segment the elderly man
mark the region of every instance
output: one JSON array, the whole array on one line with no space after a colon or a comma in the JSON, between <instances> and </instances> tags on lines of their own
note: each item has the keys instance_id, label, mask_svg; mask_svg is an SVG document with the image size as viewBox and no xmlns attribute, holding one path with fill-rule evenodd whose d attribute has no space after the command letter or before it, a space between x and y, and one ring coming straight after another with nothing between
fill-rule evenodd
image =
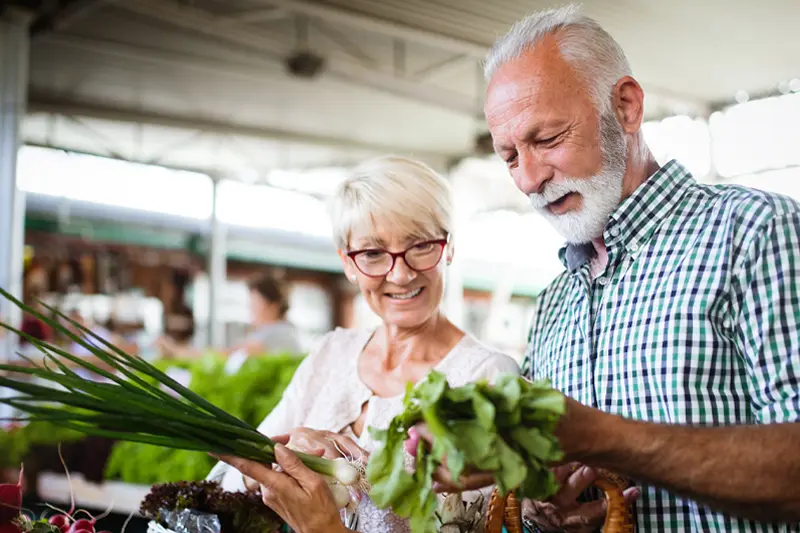
<instances>
[{"instance_id":1,"label":"elderly man","mask_svg":"<svg viewBox=\"0 0 800 533\"><path fill-rule=\"evenodd\" d=\"M800 327L800 206L786 198L740 187L699 185L681 164L673 160L659 167L645 143L641 129L644 96L619 45L596 23L570 7L533 14L516 24L492 49L484 66L488 85L484 110L496 152L506 163L517 186L567 241L559 256L566 269L541 294L530 331L529 345L523 371L532 378L548 378L568 396L568 412L558 431L567 459L633 479L641 495L634 508L639 531L800 531ZM561 493L548 502L532 502L532 519L539 529L595 529L602 524L603 503L579 503L577 496L592 483L593 469L584 467L565 477Z\"/></svg>"}]
</instances>

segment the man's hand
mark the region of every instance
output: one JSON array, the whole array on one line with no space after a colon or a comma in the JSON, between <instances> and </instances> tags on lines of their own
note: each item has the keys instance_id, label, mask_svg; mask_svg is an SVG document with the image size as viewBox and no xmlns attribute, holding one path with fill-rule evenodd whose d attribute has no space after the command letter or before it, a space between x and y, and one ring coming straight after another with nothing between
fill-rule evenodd
<instances>
[{"instance_id":1,"label":"man's hand","mask_svg":"<svg viewBox=\"0 0 800 533\"><path fill-rule=\"evenodd\" d=\"M596 478L596 472L591 468L575 463L558 466L553 471L560 486L559 491L545 502L523 500L523 518L534 523L543 531L566 531L580 533L588 533L596 530L603 524L607 511L607 503L605 498L587 503L582 503L577 501L580 495L593 484ZM640 490L634 486L623 492L626 504L631 505L640 495Z\"/></svg>"},{"instance_id":2,"label":"man's hand","mask_svg":"<svg viewBox=\"0 0 800 533\"><path fill-rule=\"evenodd\" d=\"M441 458L442 464L434 474L434 491L440 493L451 493L476 490L495 484L494 478L492 474L485 472L472 471L468 470L460 476L458 481L454 481L447 466L447 458ZM404 443L404 448L407 453L415 458L417 452L418 444L422 439L429 447L433 438L425 424L420 424L409 429L409 437Z\"/></svg>"}]
</instances>

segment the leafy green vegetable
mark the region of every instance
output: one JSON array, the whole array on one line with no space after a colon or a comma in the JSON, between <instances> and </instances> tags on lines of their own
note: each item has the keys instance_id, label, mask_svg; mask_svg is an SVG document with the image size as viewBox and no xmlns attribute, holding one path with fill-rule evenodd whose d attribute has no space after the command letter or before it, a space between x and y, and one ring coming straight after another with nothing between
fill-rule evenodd
<instances>
[{"instance_id":1,"label":"leafy green vegetable","mask_svg":"<svg viewBox=\"0 0 800 533\"><path fill-rule=\"evenodd\" d=\"M371 485L370 497L379 508L391 507L396 514L410 518L413 533L436 532L436 513L438 501L432 489L433 473L445 460L454 480L469 470L493 473L499 491L503 496L514 490L520 498L545 499L558 489L549 465L563 457L554 432L559 419L564 411L564 397L545 381L529 382L518 376L510 374L499 375L493 386L483 381L451 389L443 374L434 371L415 386L408 386L404 400L404 410L392 420L387 430L370 429L373 436L380 444L367 465L367 478ZM404 442L408 437L408 429L423 421L433 436L430 450L420 442L417 451L415 469L410 473L405 466Z\"/></svg>"},{"instance_id":2,"label":"leafy green vegetable","mask_svg":"<svg viewBox=\"0 0 800 533\"><path fill-rule=\"evenodd\" d=\"M276 533L282 529L283 521L274 511L264 505L259 495L249 492L226 492L215 482L202 481L198 482L188 482L166 483L153 486L140 507L140 513L149 518L163 524L163 511L176 511L185 510L216 515L219 519L222 530L228 533Z\"/></svg>"},{"instance_id":3,"label":"leafy green vegetable","mask_svg":"<svg viewBox=\"0 0 800 533\"><path fill-rule=\"evenodd\" d=\"M79 440L84 437L80 432L60 427L48 422L34 422L21 426L13 428L0 429L0 468L19 467L34 446L52 445Z\"/></svg>"}]
</instances>

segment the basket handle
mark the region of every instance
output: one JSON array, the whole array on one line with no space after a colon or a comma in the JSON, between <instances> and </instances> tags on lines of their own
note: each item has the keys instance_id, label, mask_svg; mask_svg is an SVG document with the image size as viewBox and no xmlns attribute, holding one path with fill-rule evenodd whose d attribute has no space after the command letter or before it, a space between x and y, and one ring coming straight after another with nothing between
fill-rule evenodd
<instances>
[{"instance_id":1,"label":"basket handle","mask_svg":"<svg viewBox=\"0 0 800 533\"><path fill-rule=\"evenodd\" d=\"M592 486L602 491L607 501L607 510L605 519L602 529L603 533L634 533L634 525L632 507L625 502L623 492L627 487L625 480L606 471L600 470ZM489 501L484 531L486 533L502 533L504 525L509 533L523 532L522 507L512 491L504 499L495 487Z\"/></svg>"}]
</instances>

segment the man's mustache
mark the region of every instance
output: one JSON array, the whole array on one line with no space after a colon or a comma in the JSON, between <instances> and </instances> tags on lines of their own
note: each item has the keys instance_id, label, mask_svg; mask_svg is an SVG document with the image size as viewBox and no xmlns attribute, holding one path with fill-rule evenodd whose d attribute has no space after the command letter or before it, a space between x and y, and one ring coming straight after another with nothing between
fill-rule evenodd
<instances>
[{"instance_id":1,"label":"man's mustache","mask_svg":"<svg viewBox=\"0 0 800 533\"><path fill-rule=\"evenodd\" d=\"M549 204L557 200L570 193L580 193L582 188L577 184L571 182L575 181L571 179L569 180L564 180L558 183L548 183L542 193L531 193L528 195L531 205L536 209L543 209Z\"/></svg>"}]
</instances>

